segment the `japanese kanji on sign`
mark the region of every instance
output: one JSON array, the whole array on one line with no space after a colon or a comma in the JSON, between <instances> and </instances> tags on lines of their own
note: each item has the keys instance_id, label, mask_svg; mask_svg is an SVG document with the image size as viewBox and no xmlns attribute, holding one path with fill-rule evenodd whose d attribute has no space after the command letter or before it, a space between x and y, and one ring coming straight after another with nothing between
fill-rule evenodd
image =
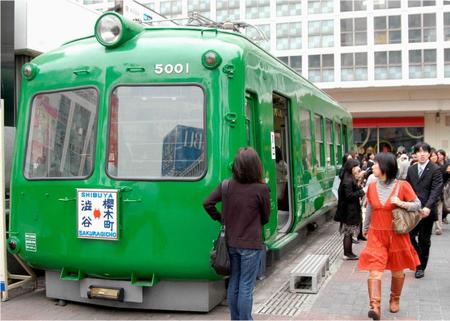
<instances>
[{"instance_id":1,"label":"japanese kanji on sign","mask_svg":"<svg viewBox=\"0 0 450 321\"><path fill-rule=\"evenodd\" d=\"M107 240L118 240L118 209L117 211L118 190L94 189L77 189L77 200L78 222L77 221L78 230L77 234L78 238L100 239Z\"/></svg>"}]
</instances>

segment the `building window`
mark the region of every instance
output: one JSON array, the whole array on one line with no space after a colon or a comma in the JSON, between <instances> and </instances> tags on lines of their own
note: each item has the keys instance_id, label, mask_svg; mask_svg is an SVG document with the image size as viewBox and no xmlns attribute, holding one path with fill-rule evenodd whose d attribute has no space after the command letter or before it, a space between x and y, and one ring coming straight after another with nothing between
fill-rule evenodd
<instances>
[{"instance_id":1,"label":"building window","mask_svg":"<svg viewBox=\"0 0 450 321\"><path fill-rule=\"evenodd\" d=\"M348 46L367 45L367 18L349 18L347 19L341 19L341 46Z\"/></svg>"},{"instance_id":2,"label":"building window","mask_svg":"<svg viewBox=\"0 0 450 321\"><path fill-rule=\"evenodd\" d=\"M177 17L182 15L182 4L181 0L174 0L170 1L161 1L160 4L160 13L164 16L171 18Z\"/></svg>"},{"instance_id":3,"label":"building window","mask_svg":"<svg viewBox=\"0 0 450 321\"><path fill-rule=\"evenodd\" d=\"M450 48L448 48L444 50L444 73L446 78L450 78Z\"/></svg>"},{"instance_id":4,"label":"building window","mask_svg":"<svg viewBox=\"0 0 450 321\"><path fill-rule=\"evenodd\" d=\"M246 36L261 47L265 49L266 50L270 50L270 27L269 23L264 25L255 25L255 28L246 28L245 33L246 31Z\"/></svg>"},{"instance_id":5,"label":"building window","mask_svg":"<svg viewBox=\"0 0 450 321\"><path fill-rule=\"evenodd\" d=\"M394 79L401 79L402 77L401 52L402 51L383 51L379 52L375 52L375 80Z\"/></svg>"},{"instance_id":6,"label":"building window","mask_svg":"<svg viewBox=\"0 0 450 321\"><path fill-rule=\"evenodd\" d=\"M341 56L341 81L360 81L368 79L367 68L367 53L343 53Z\"/></svg>"},{"instance_id":7,"label":"building window","mask_svg":"<svg viewBox=\"0 0 450 321\"><path fill-rule=\"evenodd\" d=\"M312 159L311 126L311 115L309 111L301 109L300 112L300 122L301 136L302 154L302 158L303 162L302 162L304 169L312 169Z\"/></svg>"},{"instance_id":8,"label":"building window","mask_svg":"<svg viewBox=\"0 0 450 321\"><path fill-rule=\"evenodd\" d=\"M333 20L321 20L319 21L310 21L308 24L308 34L309 48L334 47L334 24Z\"/></svg>"},{"instance_id":9,"label":"building window","mask_svg":"<svg viewBox=\"0 0 450 321\"><path fill-rule=\"evenodd\" d=\"M436 49L420 49L418 50L409 50L409 76L411 79L416 78L436 78Z\"/></svg>"},{"instance_id":10,"label":"building window","mask_svg":"<svg viewBox=\"0 0 450 321\"><path fill-rule=\"evenodd\" d=\"M301 15L301 8L302 4L301 1L297 0L277 0L276 3L276 15L279 16L292 16Z\"/></svg>"},{"instance_id":11,"label":"building window","mask_svg":"<svg viewBox=\"0 0 450 321\"><path fill-rule=\"evenodd\" d=\"M296 49L300 49L302 47L302 43L301 22L293 22L289 23L281 23L276 25L277 47L278 50Z\"/></svg>"},{"instance_id":12,"label":"building window","mask_svg":"<svg viewBox=\"0 0 450 321\"><path fill-rule=\"evenodd\" d=\"M268 0L246 0L246 15L247 19L252 19L269 18L270 16L270 1Z\"/></svg>"},{"instance_id":13,"label":"building window","mask_svg":"<svg viewBox=\"0 0 450 321\"><path fill-rule=\"evenodd\" d=\"M231 21L235 21L240 19L240 1L238 0L231 0L227 1L223 0L217 0L216 7L216 19L218 22Z\"/></svg>"},{"instance_id":14,"label":"building window","mask_svg":"<svg viewBox=\"0 0 450 321\"><path fill-rule=\"evenodd\" d=\"M156 3L154 2L143 2L142 4L152 10L156 11Z\"/></svg>"},{"instance_id":15,"label":"building window","mask_svg":"<svg viewBox=\"0 0 450 321\"><path fill-rule=\"evenodd\" d=\"M210 18L210 0L188 0L188 11L191 12L197 12L202 15L208 18Z\"/></svg>"},{"instance_id":16,"label":"building window","mask_svg":"<svg viewBox=\"0 0 450 321\"><path fill-rule=\"evenodd\" d=\"M311 14L328 13L332 13L334 10L334 0L308 0L308 13Z\"/></svg>"},{"instance_id":17,"label":"building window","mask_svg":"<svg viewBox=\"0 0 450 321\"><path fill-rule=\"evenodd\" d=\"M399 0L374 0L374 9L383 9L400 8L401 6L401 1Z\"/></svg>"},{"instance_id":18,"label":"building window","mask_svg":"<svg viewBox=\"0 0 450 321\"><path fill-rule=\"evenodd\" d=\"M329 82L334 81L334 54L324 54L322 55L310 55L308 63L309 69L309 80L316 82Z\"/></svg>"},{"instance_id":19,"label":"building window","mask_svg":"<svg viewBox=\"0 0 450 321\"><path fill-rule=\"evenodd\" d=\"M315 123L315 156L316 154L315 165L318 167L323 167L324 165L324 147L322 127L322 116L316 114L314 115Z\"/></svg>"},{"instance_id":20,"label":"building window","mask_svg":"<svg viewBox=\"0 0 450 321\"><path fill-rule=\"evenodd\" d=\"M409 15L408 25L409 27L409 43L422 42L429 42L436 41L436 16L433 12L429 14L417 14Z\"/></svg>"},{"instance_id":21,"label":"building window","mask_svg":"<svg viewBox=\"0 0 450 321\"><path fill-rule=\"evenodd\" d=\"M293 69L298 73L301 74L302 68L302 57L300 56L285 56L281 57L278 57L278 60L279 59L287 65L291 67Z\"/></svg>"},{"instance_id":22,"label":"building window","mask_svg":"<svg viewBox=\"0 0 450 321\"><path fill-rule=\"evenodd\" d=\"M356 11L360 11L365 10L367 9L365 0L341 0L340 3L340 10L341 12Z\"/></svg>"},{"instance_id":23,"label":"building window","mask_svg":"<svg viewBox=\"0 0 450 321\"><path fill-rule=\"evenodd\" d=\"M375 44L390 44L401 43L401 16L400 15L396 16L390 16L374 17L374 28Z\"/></svg>"},{"instance_id":24,"label":"building window","mask_svg":"<svg viewBox=\"0 0 450 321\"><path fill-rule=\"evenodd\" d=\"M436 5L435 0L409 0L408 2L408 6L411 7L419 7L430 6L434 6Z\"/></svg>"},{"instance_id":25,"label":"building window","mask_svg":"<svg viewBox=\"0 0 450 321\"><path fill-rule=\"evenodd\" d=\"M446 41L450 40L450 12L446 12L445 14L444 12L444 41Z\"/></svg>"}]
</instances>

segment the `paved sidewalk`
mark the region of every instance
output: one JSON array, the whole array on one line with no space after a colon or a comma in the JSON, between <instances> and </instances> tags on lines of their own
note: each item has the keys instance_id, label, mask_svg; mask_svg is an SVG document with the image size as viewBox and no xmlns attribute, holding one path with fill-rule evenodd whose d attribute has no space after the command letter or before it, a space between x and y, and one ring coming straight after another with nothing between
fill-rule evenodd
<instances>
[{"instance_id":1,"label":"paved sidewalk","mask_svg":"<svg viewBox=\"0 0 450 321\"><path fill-rule=\"evenodd\" d=\"M360 272L356 269L357 261L344 261L340 258L342 249L342 238L337 234L338 224L333 221L322 225L320 229L301 239L301 245L289 253L270 270L266 279L258 282L254 298L254 318L261 320L367 320L368 302L366 281L368 272ZM413 272L408 270L401 300L401 311L394 315L388 311L390 280L390 273L386 272L383 279L382 319L419 320L450 320L450 225L444 225L444 233L439 236L433 235L429 264L423 279L415 280ZM146 319L185 320L199 319L208 320L228 319L230 314L225 302L208 313L195 313L114 309L72 302L63 307L56 305L55 301L45 297L45 291L42 287L37 291L23 295L1 304L1 320L142 320ZM326 280L319 293L315 295L290 294L286 286L289 279L289 272L306 254L315 253L328 244L335 244L334 249L330 249L334 256L339 255L332 265L331 274ZM276 313L281 309L275 309L273 313L259 313L275 293L281 293L278 305L287 305L291 314ZM358 253L363 249L365 242L353 246Z\"/></svg>"},{"instance_id":2,"label":"paved sidewalk","mask_svg":"<svg viewBox=\"0 0 450 321\"><path fill-rule=\"evenodd\" d=\"M443 235L433 235L429 262L425 273L425 277L421 279L415 279L413 272L408 269L401 299L401 311L395 314L389 313L390 272L384 273L382 284L382 319L421 320L450 320L450 225L444 225ZM334 319L344 320L367 319L368 303L368 298L366 282L368 273L357 271L357 261L343 261L337 272L332 275L327 284L323 287L309 310L298 315L296 319ZM353 246L359 254L366 242Z\"/></svg>"}]
</instances>

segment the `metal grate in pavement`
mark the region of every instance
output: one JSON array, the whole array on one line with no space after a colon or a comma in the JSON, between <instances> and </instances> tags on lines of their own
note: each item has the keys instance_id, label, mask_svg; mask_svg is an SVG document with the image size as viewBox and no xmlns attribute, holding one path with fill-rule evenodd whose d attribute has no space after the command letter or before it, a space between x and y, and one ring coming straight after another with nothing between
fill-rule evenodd
<instances>
[{"instance_id":1,"label":"metal grate in pavement","mask_svg":"<svg viewBox=\"0 0 450 321\"><path fill-rule=\"evenodd\" d=\"M294 316L301 312L302 310L315 295L316 294L311 294L291 293L289 290L289 279L255 312L258 314L272 315L289 316ZM314 252L314 254L320 254L329 255L330 261L330 272L328 276L335 270L335 266L341 261L337 260L342 256L342 249L341 238L339 232L334 232L321 247Z\"/></svg>"}]
</instances>

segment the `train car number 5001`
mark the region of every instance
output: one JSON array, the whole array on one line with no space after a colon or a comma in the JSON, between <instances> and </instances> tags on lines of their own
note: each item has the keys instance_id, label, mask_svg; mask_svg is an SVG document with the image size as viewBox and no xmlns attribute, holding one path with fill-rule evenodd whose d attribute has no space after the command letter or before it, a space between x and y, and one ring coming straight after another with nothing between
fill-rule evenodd
<instances>
[{"instance_id":1,"label":"train car number 5001","mask_svg":"<svg viewBox=\"0 0 450 321\"><path fill-rule=\"evenodd\" d=\"M167 74L173 74L171 73L181 74L183 73L188 74L189 72L189 63L182 64L180 63L178 64L155 64L154 72L159 75L164 73Z\"/></svg>"}]
</instances>

